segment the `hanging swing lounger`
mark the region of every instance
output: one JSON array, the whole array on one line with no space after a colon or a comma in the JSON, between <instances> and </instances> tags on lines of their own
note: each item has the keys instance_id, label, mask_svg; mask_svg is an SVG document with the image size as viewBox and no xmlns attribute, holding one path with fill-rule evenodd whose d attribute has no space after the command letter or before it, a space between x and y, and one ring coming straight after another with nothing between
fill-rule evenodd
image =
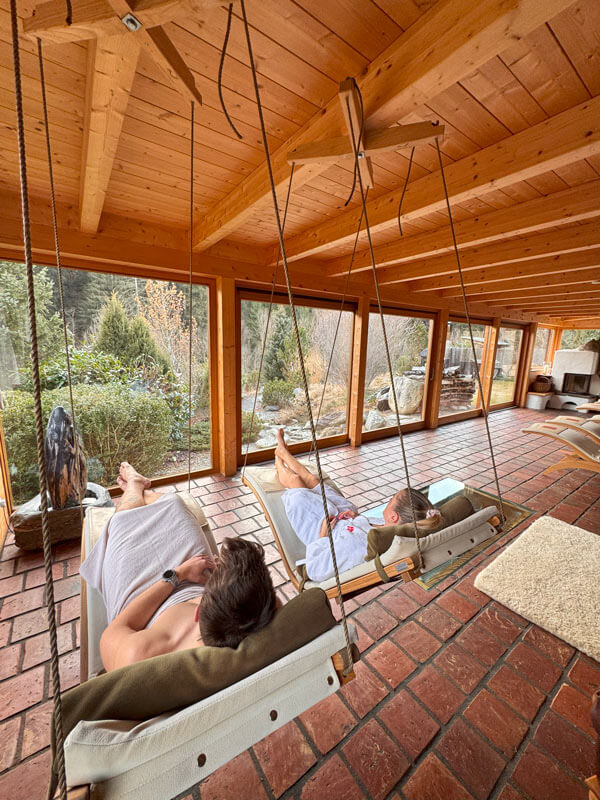
<instances>
[{"instance_id":1,"label":"hanging swing lounger","mask_svg":"<svg viewBox=\"0 0 600 800\"><path fill-rule=\"evenodd\" d=\"M288 575L296 588L320 587L332 598L337 594L335 577L319 583L304 579L296 564L305 557L305 548L290 524L282 500L285 489L279 482L275 468L268 466L255 466L246 468L243 478L244 482L255 494L272 529ZM497 508L493 504L439 531L420 538L420 542L423 559L423 570L427 571L464 552L498 533L491 521L498 513ZM366 561L339 574L343 594L362 589L385 580L381 570L389 578L401 576L407 582L417 576L418 556L415 539L411 537L395 536L391 546L376 559ZM339 489L328 476L324 475L325 482L341 494Z\"/></svg>"},{"instance_id":2,"label":"hanging swing lounger","mask_svg":"<svg viewBox=\"0 0 600 800\"><path fill-rule=\"evenodd\" d=\"M332 626L295 650L242 679L181 710L160 714L144 721L106 719L78 722L65 738L65 755L68 786L92 785L91 796L109 800L153 800L175 796L207 776L244 750L335 691L348 679L342 676L340 651L344 648L345 638L341 625ZM102 670L99 649L100 638L107 623L103 598L82 580L82 637L81 682L93 691L98 682L110 681L115 672L96 677ZM91 551L114 509L89 509L85 519L82 556ZM201 508L191 496L182 494L183 499L200 524L214 554L217 548ZM325 621L330 614L325 597L319 592L303 610L309 615L314 608ZM304 595L291 600L278 614L295 603L303 619L301 606ZM112 684L96 693L103 698L119 688ZM193 652L221 650L225 658L230 648L199 648ZM69 718L68 693L62 698ZM355 629L349 625L351 641L356 639ZM147 686L148 692L156 691L156 683ZM144 662L131 666L140 670ZM171 680L176 683L179 675L173 674ZM77 691L85 691L83 684Z\"/></svg>"}]
</instances>

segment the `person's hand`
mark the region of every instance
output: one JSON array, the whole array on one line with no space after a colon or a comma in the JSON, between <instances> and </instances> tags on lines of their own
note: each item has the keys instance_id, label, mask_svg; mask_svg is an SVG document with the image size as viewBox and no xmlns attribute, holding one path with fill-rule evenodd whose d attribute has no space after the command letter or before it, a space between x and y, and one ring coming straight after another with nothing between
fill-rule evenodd
<instances>
[{"instance_id":1,"label":"person's hand","mask_svg":"<svg viewBox=\"0 0 600 800\"><path fill-rule=\"evenodd\" d=\"M180 581L186 581L204 586L215 568L215 563L212 557L208 555L197 555L182 563L176 570L177 575Z\"/></svg>"},{"instance_id":2,"label":"person's hand","mask_svg":"<svg viewBox=\"0 0 600 800\"><path fill-rule=\"evenodd\" d=\"M328 536L327 523L327 518L324 518L321 524L320 532L319 534L319 538L324 538ZM334 515L329 515L329 521L331 529L333 530L338 518Z\"/></svg>"},{"instance_id":3,"label":"person's hand","mask_svg":"<svg viewBox=\"0 0 600 800\"><path fill-rule=\"evenodd\" d=\"M347 510L342 512L337 516L338 521L339 520L348 519L353 519L357 517L359 513L353 510Z\"/></svg>"}]
</instances>

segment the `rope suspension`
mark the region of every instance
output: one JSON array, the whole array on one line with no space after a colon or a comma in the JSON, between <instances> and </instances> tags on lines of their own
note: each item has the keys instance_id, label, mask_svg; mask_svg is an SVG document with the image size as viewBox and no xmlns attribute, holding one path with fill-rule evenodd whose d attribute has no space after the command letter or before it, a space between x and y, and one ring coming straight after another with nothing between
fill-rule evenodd
<instances>
[{"instance_id":1,"label":"rope suspension","mask_svg":"<svg viewBox=\"0 0 600 800\"><path fill-rule=\"evenodd\" d=\"M503 525L506 520L503 503L489 423L489 415L483 390L479 365L477 357L464 280L460 255L455 232L448 191L439 141L439 137L435 137L436 147L450 227L461 290L468 328L478 387L482 404L482 409L494 475L497 493L500 504L500 514Z\"/></svg>"},{"instance_id":2,"label":"rope suspension","mask_svg":"<svg viewBox=\"0 0 600 800\"><path fill-rule=\"evenodd\" d=\"M298 324L295 309L283 234L283 230L278 203L276 188L271 161L256 69L253 54L249 27L244 0L241 0L241 8L254 87L272 198L275 215L279 243L294 331L299 358L313 446L315 450L315 458L327 532L335 575L338 602L340 606L342 617L342 624L346 646L344 674L348 674L352 668L352 650L340 581L328 510L323 477L317 444L315 427L312 410Z\"/></svg>"},{"instance_id":3,"label":"rope suspension","mask_svg":"<svg viewBox=\"0 0 600 800\"><path fill-rule=\"evenodd\" d=\"M188 302L189 306L189 316L188 321L189 329L188 352L188 424L187 428L188 448L188 494L191 489L191 431L192 409L192 336L193 314L193 284L192 280L193 268L193 233L194 211L194 122L195 104L192 99L190 113L190 167L189 190L189 294Z\"/></svg>"},{"instance_id":4,"label":"rope suspension","mask_svg":"<svg viewBox=\"0 0 600 800\"><path fill-rule=\"evenodd\" d=\"M223 93L223 86L222 81L227 48L230 35L233 11L233 3L229 3L228 10L228 15L225 36L221 52L218 73L218 92L221 105L226 118L232 130L238 139L243 139L242 135L238 130L228 112Z\"/></svg>"},{"instance_id":5,"label":"rope suspension","mask_svg":"<svg viewBox=\"0 0 600 800\"><path fill-rule=\"evenodd\" d=\"M60 248L56 207L53 161L51 145L44 66L41 40L38 37L37 42L41 89L48 164L51 205L51 212L57 271L57 278L65 352L69 397L71 416L74 432L74 448L76 461L78 460L80 444L76 429L76 420L73 395L70 350L64 300L62 269L62 262ZM80 521L82 528L84 520L83 497L79 487L78 496L80 515Z\"/></svg>"},{"instance_id":6,"label":"rope suspension","mask_svg":"<svg viewBox=\"0 0 600 800\"><path fill-rule=\"evenodd\" d=\"M389 345L382 306L377 270L371 233L368 218L366 202L366 194L358 165L358 150L351 116L349 100L346 99L349 123L356 167L358 174L358 181L367 236L379 316L381 321L384 344L390 379L390 390L393 400L403 463L409 498L411 512L419 563L419 569L423 569L423 559L410 478L406 451L401 427ZM360 87L354 82L360 98Z\"/></svg>"},{"instance_id":7,"label":"rope suspension","mask_svg":"<svg viewBox=\"0 0 600 800\"><path fill-rule=\"evenodd\" d=\"M409 182L413 161L414 154L415 150L415 145L411 149L407 173L404 184L399 203L397 218L398 226L400 235L403 236L402 223L401 216L402 218L402 206Z\"/></svg>"},{"instance_id":8,"label":"rope suspension","mask_svg":"<svg viewBox=\"0 0 600 800\"><path fill-rule=\"evenodd\" d=\"M245 475L251 439L254 428L257 402L263 365L272 313L274 293L276 282L276 276L280 261L280 253L278 253L273 272L267 317L260 356L258 373L254 395L249 436L246 447L242 472L242 480ZM282 227L284 231L285 229L295 165L294 161L291 166L290 179L289 179Z\"/></svg>"},{"instance_id":9,"label":"rope suspension","mask_svg":"<svg viewBox=\"0 0 600 800\"><path fill-rule=\"evenodd\" d=\"M51 675L53 691L54 721L58 783L61 800L66 800L67 795L64 750L56 617L52 570L52 557L48 513L48 496L44 444L43 417L42 411L34 286L26 158L23 103L16 0L10 0L12 47L14 73L17 127L24 247L27 280L28 314L30 331L35 423L40 491L40 504L48 623L49 627Z\"/></svg>"}]
</instances>

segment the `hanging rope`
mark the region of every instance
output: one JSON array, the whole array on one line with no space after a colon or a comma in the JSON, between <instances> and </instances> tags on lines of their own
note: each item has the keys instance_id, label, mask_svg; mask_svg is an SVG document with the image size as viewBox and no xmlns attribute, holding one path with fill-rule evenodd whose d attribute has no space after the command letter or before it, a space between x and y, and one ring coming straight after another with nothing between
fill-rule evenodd
<instances>
[{"instance_id":1,"label":"hanging rope","mask_svg":"<svg viewBox=\"0 0 600 800\"><path fill-rule=\"evenodd\" d=\"M195 104L192 99L190 113L190 154L189 203L189 290L188 294L189 316L188 321L189 329L188 352L188 475L188 494L191 488L191 431L192 409L192 339L193 317L193 234L194 212L194 122Z\"/></svg>"},{"instance_id":2,"label":"hanging rope","mask_svg":"<svg viewBox=\"0 0 600 800\"><path fill-rule=\"evenodd\" d=\"M349 282L356 253L363 217L361 212L348 269L345 282L334 335L323 386L320 399L317 415L316 427L318 429L327 385L335 351L341 321L349 286ZM309 453L309 461L312 457L313 450L311 444L311 449Z\"/></svg>"},{"instance_id":3,"label":"hanging rope","mask_svg":"<svg viewBox=\"0 0 600 800\"><path fill-rule=\"evenodd\" d=\"M401 219L402 206L409 182L413 161L415 147L413 146L411 150L407 172L404 184L399 203L397 219L399 231L401 236L403 236L402 224Z\"/></svg>"},{"instance_id":4,"label":"hanging rope","mask_svg":"<svg viewBox=\"0 0 600 800\"><path fill-rule=\"evenodd\" d=\"M289 272L275 182L273 173L259 88L244 0L241 0L241 7L258 112L276 222L279 243L294 331L298 353L313 445L315 449L315 461L317 469L327 531L336 581L337 599L341 609L342 623L346 646L346 653L344 674L348 674L352 669L352 650L345 611L330 521L319 454L317 447L316 434L300 337L289 274Z\"/></svg>"},{"instance_id":5,"label":"hanging rope","mask_svg":"<svg viewBox=\"0 0 600 800\"><path fill-rule=\"evenodd\" d=\"M64 342L69 396L71 415L74 433L74 446L75 460L79 460L80 444L76 429L76 422L73 393L69 342L64 299L62 272L62 262L59 241L56 206L52 151L51 146L45 77L41 39L37 38L37 42L41 89L45 131L51 203L51 211L57 271L57 278ZM82 490L78 490L78 497L80 516L80 522L83 529L84 519Z\"/></svg>"},{"instance_id":6,"label":"hanging rope","mask_svg":"<svg viewBox=\"0 0 600 800\"><path fill-rule=\"evenodd\" d=\"M372 238L368 218L366 202L366 195L360 171L358 169L358 179L370 255L373 279L375 287L378 310L380 318L390 379L390 390L393 400L403 463L408 492L419 563L419 569L423 570L423 559L410 478L407 458L401 426L391 358L382 305ZM349 101L346 97L347 109L355 161L358 164L358 150L353 127ZM360 99L361 95L360 89L355 81L356 88Z\"/></svg>"},{"instance_id":7,"label":"hanging rope","mask_svg":"<svg viewBox=\"0 0 600 800\"><path fill-rule=\"evenodd\" d=\"M260 357L258 373L254 395L249 436L246 447L242 472L242 479L244 478L247 464L250 444L254 427L254 423L259 389L270 324L272 314L273 302L277 271L279 266L280 258L279 252L273 272L269 302L268 311ZM293 177L295 166L295 161L291 166L291 170L287 193L283 220L282 229L285 230Z\"/></svg>"},{"instance_id":8,"label":"hanging rope","mask_svg":"<svg viewBox=\"0 0 600 800\"><path fill-rule=\"evenodd\" d=\"M450 227L461 290L471 345L478 387L480 394L483 414L497 492L500 505L500 513L503 524L506 520L494 452L488 417L489 413L486 404L477 357L471 321L468 306L460 255L455 232L448 191L439 141L439 137L436 136L436 147Z\"/></svg>"},{"instance_id":9,"label":"hanging rope","mask_svg":"<svg viewBox=\"0 0 600 800\"><path fill-rule=\"evenodd\" d=\"M232 21L233 7L233 3L229 3L228 10L228 15L225 36L221 52L218 73L218 89L219 97L224 114L231 128L239 140L242 139L242 135L236 127L228 112L224 98L222 81L227 48L230 35Z\"/></svg>"},{"instance_id":10,"label":"hanging rope","mask_svg":"<svg viewBox=\"0 0 600 800\"><path fill-rule=\"evenodd\" d=\"M11 24L17 127L24 249L27 279L28 313L30 331L35 423L40 491L40 502L48 623L49 627L51 676L53 689L54 719L58 781L61 800L67 798L59 666L56 618L52 569L52 558L48 514L48 496L44 446L43 416L42 412L34 285L26 160L23 105L16 0L10 0Z\"/></svg>"}]
</instances>

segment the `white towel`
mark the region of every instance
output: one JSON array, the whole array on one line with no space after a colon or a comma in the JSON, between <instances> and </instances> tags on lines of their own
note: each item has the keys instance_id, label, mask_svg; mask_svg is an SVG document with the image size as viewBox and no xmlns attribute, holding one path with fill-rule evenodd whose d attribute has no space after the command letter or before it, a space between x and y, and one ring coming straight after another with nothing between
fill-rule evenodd
<instances>
[{"instance_id":1,"label":"white towel","mask_svg":"<svg viewBox=\"0 0 600 800\"><path fill-rule=\"evenodd\" d=\"M97 589L103 596L109 623L136 597L158 580L165 570L175 568L192 556L211 552L198 522L176 493L162 495L155 503L134 509L120 511L112 516L103 533L79 570L87 583ZM146 627L150 627L159 615L172 606L200 596L204 590L203 586L183 582L157 610Z\"/></svg>"},{"instance_id":2,"label":"white towel","mask_svg":"<svg viewBox=\"0 0 600 800\"><path fill-rule=\"evenodd\" d=\"M281 498L289 520L296 533L306 547L306 558L298 561L295 565L306 564L307 578L319 582L325 581L334 575L333 559L328 537L319 537L324 514L320 485L312 489L302 488L288 489ZM338 569L340 573L352 568L363 562L366 556L368 532L373 525L381 524L381 520L371 520L361 514L352 519L339 520L332 526L332 535ZM337 516L341 513L348 510L358 513L356 506L329 486L325 486L328 514Z\"/></svg>"}]
</instances>

